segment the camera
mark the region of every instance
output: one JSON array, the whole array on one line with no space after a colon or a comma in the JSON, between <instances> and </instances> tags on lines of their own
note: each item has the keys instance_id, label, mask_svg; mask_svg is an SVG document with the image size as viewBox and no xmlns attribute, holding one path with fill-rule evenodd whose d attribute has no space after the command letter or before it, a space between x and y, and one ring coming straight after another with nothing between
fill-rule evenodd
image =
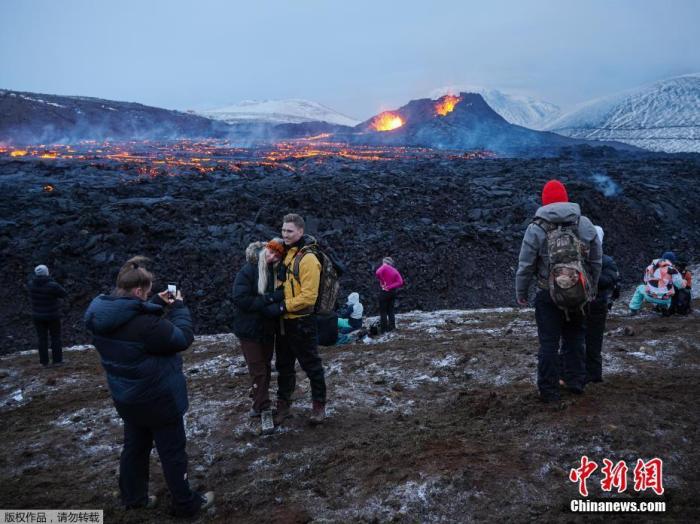
<instances>
[{"instance_id":1,"label":"camera","mask_svg":"<svg viewBox=\"0 0 700 524\"><path fill-rule=\"evenodd\" d=\"M167 289L168 297L172 299L176 298L177 290L177 284L174 282L169 282L167 285Z\"/></svg>"}]
</instances>

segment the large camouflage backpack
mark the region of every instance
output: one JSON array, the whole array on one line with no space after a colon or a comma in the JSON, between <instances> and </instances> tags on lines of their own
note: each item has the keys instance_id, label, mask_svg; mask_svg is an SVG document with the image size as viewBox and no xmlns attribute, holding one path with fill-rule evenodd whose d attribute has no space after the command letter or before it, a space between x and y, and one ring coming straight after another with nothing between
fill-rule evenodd
<instances>
[{"instance_id":1,"label":"large camouflage backpack","mask_svg":"<svg viewBox=\"0 0 700 524\"><path fill-rule=\"evenodd\" d=\"M554 303L568 314L569 311L582 310L586 303L594 298L595 294L585 263L589 250L580 239L578 233L579 222L559 223L552 223L537 217L534 222L546 232L546 242L549 264L549 277L547 283L550 295Z\"/></svg>"},{"instance_id":2,"label":"large camouflage backpack","mask_svg":"<svg viewBox=\"0 0 700 524\"><path fill-rule=\"evenodd\" d=\"M311 253L315 255L319 261L321 265L318 294L313 313L322 315L326 315L334 312L339 291L339 279L343 269L342 265L332 258L315 243L302 247L295 255L292 264L292 271L295 278L299 281L299 266L302 258L307 254Z\"/></svg>"}]
</instances>

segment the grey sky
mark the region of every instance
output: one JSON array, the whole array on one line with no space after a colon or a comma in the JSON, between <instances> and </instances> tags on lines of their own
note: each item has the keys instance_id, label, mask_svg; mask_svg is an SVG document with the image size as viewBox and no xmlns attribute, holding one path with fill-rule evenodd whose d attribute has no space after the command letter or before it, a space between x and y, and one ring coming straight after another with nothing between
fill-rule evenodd
<instances>
[{"instance_id":1,"label":"grey sky","mask_svg":"<svg viewBox=\"0 0 700 524\"><path fill-rule=\"evenodd\" d=\"M55 94L96 96L179 109L218 107L246 99L303 98L319 101L353 117L365 118L381 109L393 108L444 85L474 84L534 95L564 107L662 78L700 71L700 0L412 1L317 0L179 1L0 0L0 87Z\"/></svg>"}]
</instances>

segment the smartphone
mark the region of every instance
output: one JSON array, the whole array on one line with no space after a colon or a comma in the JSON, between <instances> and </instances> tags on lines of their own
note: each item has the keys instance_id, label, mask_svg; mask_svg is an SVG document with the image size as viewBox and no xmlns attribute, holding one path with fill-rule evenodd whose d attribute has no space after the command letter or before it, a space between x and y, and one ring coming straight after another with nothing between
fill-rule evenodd
<instances>
[{"instance_id":1,"label":"smartphone","mask_svg":"<svg viewBox=\"0 0 700 524\"><path fill-rule=\"evenodd\" d=\"M174 299L176 295L177 291L177 284L173 282L169 282L167 285L167 289L168 295L171 299Z\"/></svg>"}]
</instances>

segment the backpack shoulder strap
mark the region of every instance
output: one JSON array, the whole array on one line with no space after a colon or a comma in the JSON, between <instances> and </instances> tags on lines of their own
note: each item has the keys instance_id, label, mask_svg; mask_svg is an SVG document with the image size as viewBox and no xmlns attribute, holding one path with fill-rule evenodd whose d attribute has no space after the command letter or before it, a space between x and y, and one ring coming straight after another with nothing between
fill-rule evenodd
<instances>
[{"instance_id":1,"label":"backpack shoulder strap","mask_svg":"<svg viewBox=\"0 0 700 524\"><path fill-rule=\"evenodd\" d=\"M308 246L303 246L295 255L293 259L292 266L292 271L295 278L299 281L299 269L300 263L302 259L306 254L311 253L315 255L317 254L317 249L315 245L310 245Z\"/></svg>"}]
</instances>

